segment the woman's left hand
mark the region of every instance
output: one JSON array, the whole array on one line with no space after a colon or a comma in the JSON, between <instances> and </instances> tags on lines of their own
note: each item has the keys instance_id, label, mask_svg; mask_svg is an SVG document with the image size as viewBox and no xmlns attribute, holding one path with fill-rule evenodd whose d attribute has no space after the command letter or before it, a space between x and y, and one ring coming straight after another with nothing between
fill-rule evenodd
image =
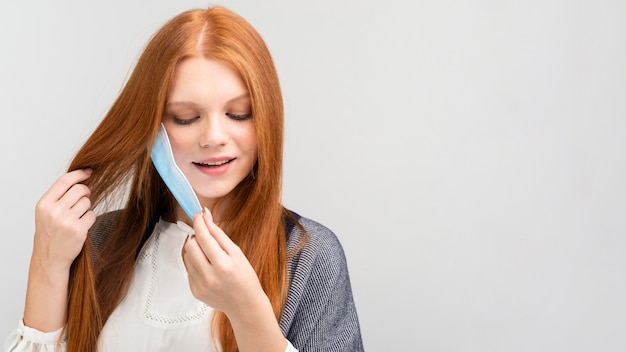
<instances>
[{"instance_id":1,"label":"woman's left hand","mask_svg":"<svg viewBox=\"0 0 626 352\"><path fill-rule=\"evenodd\" d=\"M216 309L222 311L229 316L248 311L255 308L250 306L261 300L267 300L255 271L239 247L214 223L209 210L205 209L204 213L195 215L193 226L196 234L188 240L184 247L183 259L187 269L191 291L195 298Z\"/></svg>"},{"instance_id":2,"label":"woman's left hand","mask_svg":"<svg viewBox=\"0 0 626 352\"><path fill-rule=\"evenodd\" d=\"M204 212L195 216L193 224L196 235L188 239L184 247L183 259L187 269L190 287L194 297L217 310L224 312L228 317L234 332L239 351L285 351L287 342L280 329L268 297L263 290L257 275L246 257L238 246L215 224L209 211L205 208Z\"/></svg>"}]
</instances>

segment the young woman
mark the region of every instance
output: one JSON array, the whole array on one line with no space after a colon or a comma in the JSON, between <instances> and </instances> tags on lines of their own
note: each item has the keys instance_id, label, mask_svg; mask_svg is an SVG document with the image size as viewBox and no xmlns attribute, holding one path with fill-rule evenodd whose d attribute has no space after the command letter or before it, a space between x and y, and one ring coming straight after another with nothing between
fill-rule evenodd
<instances>
[{"instance_id":1,"label":"young woman","mask_svg":"<svg viewBox=\"0 0 626 352\"><path fill-rule=\"evenodd\" d=\"M71 162L68 173L60 177L41 198L36 207L36 225L24 314L16 331L7 338L5 351L362 351L363 347L344 254L336 235L323 226L286 209L281 205L283 107L278 78L270 54L261 37L244 19L222 7L184 12L165 24L150 41L116 102ZM189 219L151 163L150 152L162 123L167 131L176 163L189 181L204 210ZM125 204L120 210L111 210L111 203L124 196Z\"/></svg>"}]
</instances>

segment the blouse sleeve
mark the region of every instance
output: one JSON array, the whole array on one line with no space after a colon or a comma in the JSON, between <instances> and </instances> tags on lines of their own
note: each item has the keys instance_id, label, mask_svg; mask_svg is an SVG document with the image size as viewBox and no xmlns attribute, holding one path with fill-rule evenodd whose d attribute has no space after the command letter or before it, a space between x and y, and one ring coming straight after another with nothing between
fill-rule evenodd
<instances>
[{"instance_id":1,"label":"blouse sleeve","mask_svg":"<svg viewBox=\"0 0 626 352\"><path fill-rule=\"evenodd\" d=\"M287 340L288 344L285 350L285 352L298 352L298 350L294 347L293 346L290 341Z\"/></svg>"},{"instance_id":2,"label":"blouse sleeve","mask_svg":"<svg viewBox=\"0 0 626 352\"><path fill-rule=\"evenodd\" d=\"M44 332L25 326L22 319L20 319L18 326L8 337L5 343L4 350L6 352L64 352L66 349L66 344L64 336L61 340L61 335L63 332L63 327L53 332Z\"/></svg>"}]
</instances>

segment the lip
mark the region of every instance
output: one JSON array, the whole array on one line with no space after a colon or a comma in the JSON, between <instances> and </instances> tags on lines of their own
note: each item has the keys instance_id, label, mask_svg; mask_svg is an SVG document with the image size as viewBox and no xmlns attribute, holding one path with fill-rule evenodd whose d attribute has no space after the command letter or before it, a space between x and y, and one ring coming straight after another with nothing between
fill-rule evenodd
<instances>
[{"instance_id":1,"label":"lip","mask_svg":"<svg viewBox=\"0 0 626 352\"><path fill-rule=\"evenodd\" d=\"M199 171L206 175L213 176L217 176L225 174L235 162L236 158L230 157L217 157L215 158L211 158L198 161L194 161L193 164Z\"/></svg>"}]
</instances>

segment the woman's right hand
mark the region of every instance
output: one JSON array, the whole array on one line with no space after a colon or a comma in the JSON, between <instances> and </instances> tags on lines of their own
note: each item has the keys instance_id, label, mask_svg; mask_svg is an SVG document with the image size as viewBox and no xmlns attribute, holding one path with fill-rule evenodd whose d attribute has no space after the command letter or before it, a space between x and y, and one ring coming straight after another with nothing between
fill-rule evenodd
<instances>
[{"instance_id":1,"label":"woman's right hand","mask_svg":"<svg viewBox=\"0 0 626 352\"><path fill-rule=\"evenodd\" d=\"M95 213L91 210L90 189L81 182L89 178L92 173L92 169L82 169L69 172L62 176L56 181L51 186L38 202L35 209L35 231L33 255L37 257L39 263L50 270L67 271L80 252L86 239L88 230L94 223L96 218Z\"/></svg>"},{"instance_id":2,"label":"woman's right hand","mask_svg":"<svg viewBox=\"0 0 626 352\"><path fill-rule=\"evenodd\" d=\"M92 170L75 170L62 176L56 181L52 185L35 206L35 232L33 250L30 265L25 308L23 321L26 326L45 332L55 331L63 327L66 321L69 276L71 264L81 251L89 229L95 222L95 213L91 210L90 191L88 187L80 182L89 178Z\"/></svg>"}]
</instances>

